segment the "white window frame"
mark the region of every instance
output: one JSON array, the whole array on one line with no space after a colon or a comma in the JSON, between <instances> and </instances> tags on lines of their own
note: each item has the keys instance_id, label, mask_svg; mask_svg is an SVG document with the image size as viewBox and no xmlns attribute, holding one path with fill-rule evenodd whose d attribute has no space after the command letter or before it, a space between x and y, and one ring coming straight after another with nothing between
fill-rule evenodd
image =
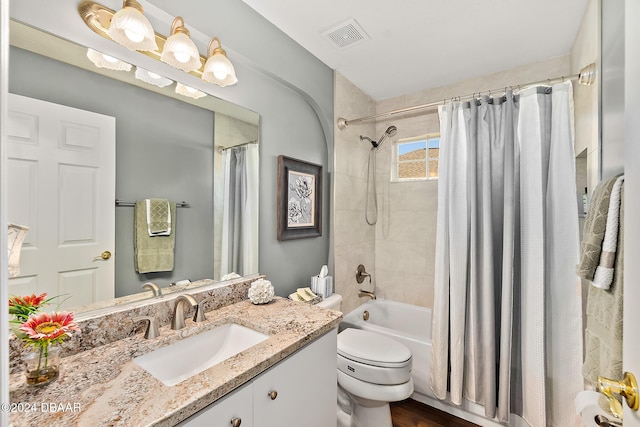
<instances>
[{"instance_id":1,"label":"white window frame","mask_svg":"<svg viewBox=\"0 0 640 427\"><path fill-rule=\"evenodd\" d=\"M430 133L412 137L400 139L394 142L392 156L391 178L391 182L411 182L418 181L437 180L439 176L433 177L429 177L429 141L431 140L440 138L440 133ZM425 164L426 176L418 178L399 178L398 175L399 164L398 151L398 146L401 145L411 143L420 142L424 140L426 149ZM431 158L431 160L440 160L439 155L437 159Z\"/></svg>"}]
</instances>

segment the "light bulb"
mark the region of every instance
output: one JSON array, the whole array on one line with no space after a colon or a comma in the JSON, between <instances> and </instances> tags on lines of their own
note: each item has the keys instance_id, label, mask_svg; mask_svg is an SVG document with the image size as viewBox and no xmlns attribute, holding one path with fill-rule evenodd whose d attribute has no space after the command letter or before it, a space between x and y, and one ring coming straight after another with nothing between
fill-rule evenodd
<instances>
[{"instance_id":1,"label":"light bulb","mask_svg":"<svg viewBox=\"0 0 640 427\"><path fill-rule=\"evenodd\" d=\"M227 66L225 62L219 59L214 62L212 69L214 76L218 79L223 80L229 75Z\"/></svg>"},{"instance_id":2,"label":"light bulb","mask_svg":"<svg viewBox=\"0 0 640 427\"><path fill-rule=\"evenodd\" d=\"M182 51L174 51L173 54L176 60L180 62L181 63L186 63L190 60L191 56L190 57L189 53Z\"/></svg>"},{"instance_id":3,"label":"light bulb","mask_svg":"<svg viewBox=\"0 0 640 427\"><path fill-rule=\"evenodd\" d=\"M130 29L124 29L125 34L128 39L135 43L138 43L144 40L144 34L133 31Z\"/></svg>"},{"instance_id":4,"label":"light bulb","mask_svg":"<svg viewBox=\"0 0 640 427\"><path fill-rule=\"evenodd\" d=\"M117 63L119 60L111 56L104 54L102 54L103 58L107 61L111 63Z\"/></svg>"}]
</instances>

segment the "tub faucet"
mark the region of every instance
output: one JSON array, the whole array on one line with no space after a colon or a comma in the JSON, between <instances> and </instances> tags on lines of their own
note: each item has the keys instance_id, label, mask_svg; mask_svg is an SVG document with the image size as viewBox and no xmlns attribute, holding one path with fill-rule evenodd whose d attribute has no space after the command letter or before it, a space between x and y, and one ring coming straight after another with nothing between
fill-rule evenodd
<instances>
[{"instance_id":1,"label":"tub faucet","mask_svg":"<svg viewBox=\"0 0 640 427\"><path fill-rule=\"evenodd\" d=\"M371 300L375 300L377 298L375 292L368 291L360 289L358 293L358 296L361 297L370 297Z\"/></svg>"},{"instance_id":2,"label":"tub faucet","mask_svg":"<svg viewBox=\"0 0 640 427\"><path fill-rule=\"evenodd\" d=\"M196 321L198 310L197 311L198 304L197 300L191 295L187 294L183 294L176 297L171 327L172 329L177 330L184 328L185 326L184 312L183 303L187 303L191 305L195 310L194 319L192 320Z\"/></svg>"},{"instance_id":3,"label":"tub faucet","mask_svg":"<svg viewBox=\"0 0 640 427\"><path fill-rule=\"evenodd\" d=\"M142 285L142 288L146 290L150 290L153 292L153 296L156 297L162 296L162 292L160 287L156 284L153 282L147 282Z\"/></svg>"}]
</instances>

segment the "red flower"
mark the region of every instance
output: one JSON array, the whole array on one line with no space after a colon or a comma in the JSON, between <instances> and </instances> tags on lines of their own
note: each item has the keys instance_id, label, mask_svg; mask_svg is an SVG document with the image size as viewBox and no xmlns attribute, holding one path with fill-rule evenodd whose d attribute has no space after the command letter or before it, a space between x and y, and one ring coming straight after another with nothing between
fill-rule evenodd
<instances>
[{"instance_id":1,"label":"red flower","mask_svg":"<svg viewBox=\"0 0 640 427\"><path fill-rule=\"evenodd\" d=\"M34 294L30 296L18 297L13 297L9 299L9 306L15 306L38 307L44 302L47 295L47 293L43 293L38 296Z\"/></svg>"},{"instance_id":2,"label":"red flower","mask_svg":"<svg viewBox=\"0 0 640 427\"><path fill-rule=\"evenodd\" d=\"M53 313L42 313L30 316L28 320L21 325L20 329L27 334L28 341L36 342L39 341L61 341L65 338L71 335L71 331L80 331L80 329L74 321L73 313L63 312L55 312Z\"/></svg>"}]
</instances>

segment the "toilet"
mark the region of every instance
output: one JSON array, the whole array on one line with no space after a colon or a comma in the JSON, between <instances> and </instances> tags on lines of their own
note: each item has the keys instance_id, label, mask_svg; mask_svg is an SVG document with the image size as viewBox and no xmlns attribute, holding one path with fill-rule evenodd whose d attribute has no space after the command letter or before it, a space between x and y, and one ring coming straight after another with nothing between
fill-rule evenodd
<instances>
[{"instance_id":1,"label":"toilet","mask_svg":"<svg viewBox=\"0 0 640 427\"><path fill-rule=\"evenodd\" d=\"M366 330L347 328L338 334L337 342L338 414L338 425L342 427L392 427L389 403L410 397L414 389L411 375L412 361L412 354L406 346L388 337ZM318 305L339 311L342 296L333 294Z\"/></svg>"}]
</instances>

